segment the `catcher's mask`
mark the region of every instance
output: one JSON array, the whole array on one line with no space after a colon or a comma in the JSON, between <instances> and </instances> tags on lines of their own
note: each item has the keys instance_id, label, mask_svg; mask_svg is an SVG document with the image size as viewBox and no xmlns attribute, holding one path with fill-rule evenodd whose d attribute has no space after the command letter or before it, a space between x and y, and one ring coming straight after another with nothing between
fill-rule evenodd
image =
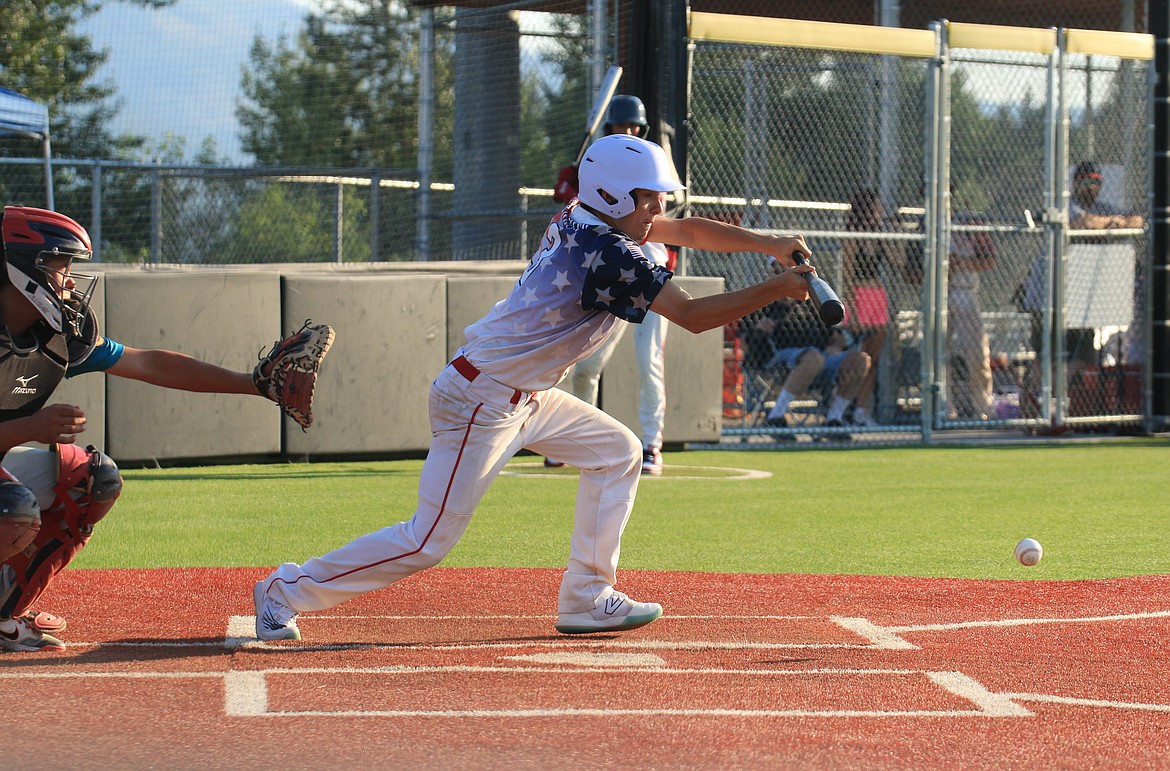
<instances>
[{"instance_id":1,"label":"catcher's mask","mask_svg":"<svg viewBox=\"0 0 1170 771\"><path fill-rule=\"evenodd\" d=\"M615 218L624 217L634 211L637 203L632 191L641 189L657 192L673 192L684 188L664 150L658 144L636 137L618 134L600 138L590 146L583 157L579 169L579 201L588 208Z\"/></svg>"},{"instance_id":2,"label":"catcher's mask","mask_svg":"<svg viewBox=\"0 0 1170 771\"><path fill-rule=\"evenodd\" d=\"M612 98L609 106L605 125L606 131L610 130L612 126L622 124L633 124L639 127L638 137L645 137L649 127L644 103L638 97L631 95L619 94Z\"/></svg>"},{"instance_id":3,"label":"catcher's mask","mask_svg":"<svg viewBox=\"0 0 1170 771\"><path fill-rule=\"evenodd\" d=\"M81 336L90 300L96 285L96 276L70 272L75 260L89 261L92 256L91 242L87 231L71 218L49 210L17 206L5 206L0 219L2 234L2 252L7 278L32 304L55 331ZM72 279L72 286L61 285L62 276Z\"/></svg>"}]
</instances>

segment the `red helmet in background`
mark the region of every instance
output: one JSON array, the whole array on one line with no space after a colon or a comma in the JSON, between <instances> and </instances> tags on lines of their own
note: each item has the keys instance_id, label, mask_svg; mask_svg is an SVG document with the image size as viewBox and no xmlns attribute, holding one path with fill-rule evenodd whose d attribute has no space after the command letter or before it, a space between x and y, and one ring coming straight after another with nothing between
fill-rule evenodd
<instances>
[{"instance_id":1,"label":"red helmet in background","mask_svg":"<svg viewBox=\"0 0 1170 771\"><path fill-rule=\"evenodd\" d=\"M90 260L92 256L91 242L87 231L71 218L53 211L29 207L5 206L0 223L2 234L2 249L7 278L33 305L55 331L80 336L88 311L88 306L96 284L96 275L70 273L76 285L63 301L53 278L53 270L46 266L46 260L67 258L69 266L76 260Z\"/></svg>"}]
</instances>

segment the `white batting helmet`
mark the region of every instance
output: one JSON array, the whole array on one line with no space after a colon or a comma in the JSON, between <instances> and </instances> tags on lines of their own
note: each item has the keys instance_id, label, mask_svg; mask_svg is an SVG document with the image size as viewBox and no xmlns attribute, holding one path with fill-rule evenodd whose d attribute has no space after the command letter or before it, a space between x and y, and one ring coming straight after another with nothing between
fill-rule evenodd
<instances>
[{"instance_id":1,"label":"white batting helmet","mask_svg":"<svg viewBox=\"0 0 1170 771\"><path fill-rule=\"evenodd\" d=\"M636 137L625 135L610 135L599 139L590 146L579 165L579 201L590 208L614 218L620 218L634 212L636 202L632 194L635 188L659 192L670 192L684 189L673 166L663 149L655 143Z\"/></svg>"}]
</instances>

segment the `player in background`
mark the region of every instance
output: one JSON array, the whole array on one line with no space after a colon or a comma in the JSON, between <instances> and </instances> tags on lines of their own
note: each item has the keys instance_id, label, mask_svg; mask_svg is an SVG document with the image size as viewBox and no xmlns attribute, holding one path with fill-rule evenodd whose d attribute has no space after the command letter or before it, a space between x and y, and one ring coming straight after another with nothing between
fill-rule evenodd
<instances>
[{"instance_id":1,"label":"player in background","mask_svg":"<svg viewBox=\"0 0 1170 771\"><path fill-rule=\"evenodd\" d=\"M1074 231L1100 231L1096 233L1080 232L1068 238L1072 244L1106 244L1117 240L1114 230L1144 227L1144 217L1136 212L1124 210L1101 198L1105 177L1099 164L1093 160L1079 161L1071 173L1068 206L1068 229ZM1144 356L1144 332L1145 304L1144 273L1139 263L1133 267L1134 283L1133 319L1124 332L1107 342L1118 358L1131 365L1141 364ZM1049 300L1044 286L1047 254L1039 254L1033 262L1029 274L1017 289L1017 298L1020 308L1032 315L1032 348L1041 352L1044 341L1042 313ZM1067 382L1074 383L1085 366L1097 366L1103 353L1096 347L1097 329L1071 326L1063 330ZM1037 414L1042 384L1041 359L1038 355L1029 369L1023 396L1027 415ZM1048 342L1055 348L1055 339Z\"/></svg>"},{"instance_id":2,"label":"player in background","mask_svg":"<svg viewBox=\"0 0 1170 771\"><path fill-rule=\"evenodd\" d=\"M842 296L845 300L847 313L845 324L868 358L864 380L857 389L856 406L850 421L859 426L877 426L872 407L879 361L885 346L890 320L890 304L886 283L890 276L905 269L905 254L900 242L858 237L845 239L842 244ZM853 195L844 225L846 231L868 233L888 232L894 229L878 191L872 188L862 188Z\"/></svg>"},{"instance_id":3,"label":"player in background","mask_svg":"<svg viewBox=\"0 0 1170 771\"><path fill-rule=\"evenodd\" d=\"M662 470L661 452L666 405L664 350L668 327L667 320L652 310L641 323L634 325L635 354L639 375L639 414L643 451L642 474L660 475ZM611 336L607 344L573 367L567 378L571 393L594 406L598 403L598 391L601 374L623 336L626 324L619 324L617 333ZM611 99L604 127L606 135L627 135L645 138L649 128L645 106L637 96L618 94ZM677 261L677 250L660 243L649 242L641 246L644 256L656 265L664 267L673 272ZM578 195L576 174L562 173L554 193L554 199L567 204ZM558 459L545 458L545 466L558 467L565 464Z\"/></svg>"},{"instance_id":4,"label":"player in background","mask_svg":"<svg viewBox=\"0 0 1170 771\"><path fill-rule=\"evenodd\" d=\"M3 273L0 277L0 402L0 622L0 651L29 652L66 647L56 635L67 627L64 618L32 608L51 581L76 555L121 494L122 479L115 463L100 450L76 444L87 427L87 416L79 406L49 401L63 378L89 372L101 372L186 391L257 395L272 363L255 384L251 373L231 371L174 351L133 349L101 335L89 304L97 277L73 272L74 262L91 259L90 239L85 229L69 217L43 209L7 206L1 214ZM277 346L287 349L324 345L326 351L334 333L327 326L308 327Z\"/></svg>"},{"instance_id":5,"label":"player in background","mask_svg":"<svg viewBox=\"0 0 1170 771\"><path fill-rule=\"evenodd\" d=\"M810 255L801 236L772 236L701 218L663 218L664 194L683 188L667 155L660 146L633 136L604 136L589 147L580 163L580 195L549 223L541 245L510 294L465 330L466 342L433 382L429 400L432 441L418 484L417 508L409 520L367 534L305 564L285 563L254 587L257 635L261 640L300 639L297 616L301 612L327 609L438 564L462 537L478 504L509 459L523 449L562 460L580 469L568 564L558 591L556 630L569 635L637 628L661 617L660 604L634 600L615 588L621 535L631 514L641 473L641 447L638 437L609 414L555 387L571 367L605 345L621 323L640 323L651 309L693 333L716 329L782 297L806 299L809 291L801 275L812 267L788 267L760 283L729 293L693 298L671 281L672 272L653 263L641 251L647 241L677 244L716 252L766 252L787 266L794 266L792 254ZM516 597L518 612L536 603L529 597Z\"/></svg>"}]
</instances>

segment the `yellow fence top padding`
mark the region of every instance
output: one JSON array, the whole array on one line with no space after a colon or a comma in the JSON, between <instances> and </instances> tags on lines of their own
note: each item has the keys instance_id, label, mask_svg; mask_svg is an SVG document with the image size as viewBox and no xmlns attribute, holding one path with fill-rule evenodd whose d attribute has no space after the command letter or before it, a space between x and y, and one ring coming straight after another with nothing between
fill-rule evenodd
<instances>
[{"instance_id":1,"label":"yellow fence top padding","mask_svg":"<svg viewBox=\"0 0 1170 771\"><path fill-rule=\"evenodd\" d=\"M1148 34L1113 32L1077 29L1068 29L1065 33L1065 47L1068 52L1089 55L1102 55L1130 59L1153 60L1155 53L1155 38Z\"/></svg>"},{"instance_id":2,"label":"yellow fence top padding","mask_svg":"<svg viewBox=\"0 0 1170 771\"><path fill-rule=\"evenodd\" d=\"M689 35L691 39L719 42L794 47L913 57L933 57L936 53L935 35L930 31L875 26L806 21L738 15L691 12Z\"/></svg>"},{"instance_id":3,"label":"yellow fence top padding","mask_svg":"<svg viewBox=\"0 0 1170 771\"><path fill-rule=\"evenodd\" d=\"M1052 28L1027 28L992 25L947 22L947 47L956 48L1019 51L1049 55L1055 50L1057 41L1056 30Z\"/></svg>"}]
</instances>

